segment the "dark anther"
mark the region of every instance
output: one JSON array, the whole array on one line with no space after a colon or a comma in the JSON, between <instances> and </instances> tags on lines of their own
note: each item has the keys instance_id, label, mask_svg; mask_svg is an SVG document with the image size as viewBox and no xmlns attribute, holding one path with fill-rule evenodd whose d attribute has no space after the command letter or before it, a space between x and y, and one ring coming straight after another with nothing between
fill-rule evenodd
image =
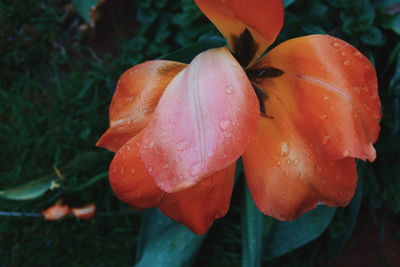
<instances>
[{"instance_id":1,"label":"dark anther","mask_svg":"<svg viewBox=\"0 0 400 267\"><path fill-rule=\"evenodd\" d=\"M281 70L273 67L265 67L267 68L255 69L250 69L246 70L247 75L251 81L260 82L265 78L275 78L280 76L284 74L285 73Z\"/></svg>"},{"instance_id":2,"label":"dark anther","mask_svg":"<svg viewBox=\"0 0 400 267\"><path fill-rule=\"evenodd\" d=\"M241 65L242 67L246 67L254 57L258 49L258 45L254 40L249 30L246 28L241 34L240 36L232 36L233 46L234 55L237 60Z\"/></svg>"},{"instance_id":3,"label":"dark anther","mask_svg":"<svg viewBox=\"0 0 400 267\"><path fill-rule=\"evenodd\" d=\"M268 95L267 94L263 89L258 86L254 84L252 84L257 97L259 102L260 108L260 113L261 115L271 119L273 119L273 116L268 115L266 111L264 102L268 99Z\"/></svg>"}]
</instances>

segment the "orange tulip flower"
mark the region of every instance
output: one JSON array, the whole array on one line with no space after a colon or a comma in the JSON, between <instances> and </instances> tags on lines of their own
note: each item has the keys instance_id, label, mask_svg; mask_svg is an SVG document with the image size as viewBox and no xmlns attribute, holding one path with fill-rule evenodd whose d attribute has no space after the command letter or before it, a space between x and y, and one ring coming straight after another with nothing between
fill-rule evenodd
<instances>
[{"instance_id":1,"label":"orange tulip flower","mask_svg":"<svg viewBox=\"0 0 400 267\"><path fill-rule=\"evenodd\" d=\"M373 144L377 141L381 116L376 74L372 64L355 48L340 39L326 35L312 35L290 40L278 45L259 60L260 55L273 43L283 24L283 6L281 0L196 0L197 5L217 27L227 40L229 48L211 49L200 54L188 65L171 61L155 60L136 65L124 73L119 80L110 108L110 126L97 145L117 152L110 166L110 179L113 190L120 199L138 208L157 207L166 215L190 228L196 234L204 234L215 219L223 217L229 208L236 160L242 155L246 179L256 205L263 213L281 220L292 220L322 203L329 206L346 206L353 196L357 181L355 158L374 161L376 154Z\"/></svg>"}]
</instances>

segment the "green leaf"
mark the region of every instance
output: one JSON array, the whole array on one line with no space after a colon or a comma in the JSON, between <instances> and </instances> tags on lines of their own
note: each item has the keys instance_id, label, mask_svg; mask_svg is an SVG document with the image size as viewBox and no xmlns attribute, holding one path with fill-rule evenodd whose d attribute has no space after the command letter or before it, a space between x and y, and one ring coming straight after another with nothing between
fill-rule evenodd
<instances>
[{"instance_id":1,"label":"green leaf","mask_svg":"<svg viewBox=\"0 0 400 267\"><path fill-rule=\"evenodd\" d=\"M285 8L289 6L295 2L295 0L283 0L283 3Z\"/></svg>"},{"instance_id":2,"label":"green leaf","mask_svg":"<svg viewBox=\"0 0 400 267\"><path fill-rule=\"evenodd\" d=\"M349 212L345 219L345 224L339 221L339 225L335 217L335 222L331 225L331 238L329 244L329 255L331 258L335 258L339 256L342 252L346 243L350 237L353 231L357 221L362 199L362 183L358 183L356 192L351 202L348 209L345 210ZM359 172L359 177L361 172L363 171L358 168Z\"/></svg>"},{"instance_id":3,"label":"green leaf","mask_svg":"<svg viewBox=\"0 0 400 267\"><path fill-rule=\"evenodd\" d=\"M205 236L197 236L185 227L173 221L165 216L157 209L149 209L146 212L142 222L142 226L138 242L138 250L136 267L146 267L150 266L155 267L180 267L189 266L194 256L197 252L204 239Z\"/></svg>"},{"instance_id":4,"label":"green leaf","mask_svg":"<svg viewBox=\"0 0 400 267\"><path fill-rule=\"evenodd\" d=\"M373 46L381 46L385 44L386 40L386 39L379 29L375 27L371 27L369 30L369 31L362 33L360 37L362 42L365 44Z\"/></svg>"},{"instance_id":5,"label":"green leaf","mask_svg":"<svg viewBox=\"0 0 400 267\"><path fill-rule=\"evenodd\" d=\"M261 266L262 244L263 222L264 215L259 211L254 202L248 187L244 180L244 195L242 205L242 234L243 238L242 247L242 255L243 253L242 266L245 267L257 267Z\"/></svg>"},{"instance_id":6,"label":"green leaf","mask_svg":"<svg viewBox=\"0 0 400 267\"><path fill-rule=\"evenodd\" d=\"M215 36L206 36L204 37L199 39L199 41L194 44L188 46L160 57L159 59L166 60L173 60L181 62L188 63L196 56L200 53L204 51L212 48L221 47L225 45L225 41L223 38Z\"/></svg>"},{"instance_id":7,"label":"green leaf","mask_svg":"<svg viewBox=\"0 0 400 267\"><path fill-rule=\"evenodd\" d=\"M323 233L330 223L337 209L321 205L297 219L290 222L282 222L278 221L267 234L264 240L264 255L268 258L274 258L283 255L296 249L319 237Z\"/></svg>"},{"instance_id":8,"label":"green leaf","mask_svg":"<svg viewBox=\"0 0 400 267\"><path fill-rule=\"evenodd\" d=\"M91 24L93 23L90 17L90 12L92 8L95 8L100 1L101 0L72 0L72 4L77 12L87 23Z\"/></svg>"},{"instance_id":9,"label":"green leaf","mask_svg":"<svg viewBox=\"0 0 400 267\"><path fill-rule=\"evenodd\" d=\"M35 180L29 182L25 184L8 190L0 191L0 197L11 200L28 200L36 198L42 196L45 192L53 187L57 187L60 186L60 179L53 175L48 175L48 176Z\"/></svg>"}]
</instances>

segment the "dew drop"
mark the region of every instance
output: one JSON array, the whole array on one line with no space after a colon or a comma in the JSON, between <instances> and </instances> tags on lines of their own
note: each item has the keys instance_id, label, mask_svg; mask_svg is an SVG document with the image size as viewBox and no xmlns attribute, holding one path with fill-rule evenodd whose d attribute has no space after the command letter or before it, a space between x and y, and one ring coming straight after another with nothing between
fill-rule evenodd
<instances>
[{"instance_id":1,"label":"dew drop","mask_svg":"<svg viewBox=\"0 0 400 267\"><path fill-rule=\"evenodd\" d=\"M289 159L287 159L286 162L287 165L289 165L293 162Z\"/></svg>"},{"instance_id":2,"label":"dew drop","mask_svg":"<svg viewBox=\"0 0 400 267\"><path fill-rule=\"evenodd\" d=\"M340 47L340 44L337 42L333 42L331 45L333 46L331 47L338 48Z\"/></svg>"},{"instance_id":3,"label":"dew drop","mask_svg":"<svg viewBox=\"0 0 400 267\"><path fill-rule=\"evenodd\" d=\"M346 150L342 153L343 157L348 157L350 154L351 153L347 150Z\"/></svg>"},{"instance_id":4,"label":"dew drop","mask_svg":"<svg viewBox=\"0 0 400 267\"><path fill-rule=\"evenodd\" d=\"M358 51L357 51L353 53L354 56L358 58L362 58L362 54Z\"/></svg>"},{"instance_id":5,"label":"dew drop","mask_svg":"<svg viewBox=\"0 0 400 267\"><path fill-rule=\"evenodd\" d=\"M225 131L229 129L231 125L231 121L229 119L225 118L224 118L220 121L219 125L222 130Z\"/></svg>"},{"instance_id":6,"label":"dew drop","mask_svg":"<svg viewBox=\"0 0 400 267\"><path fill-rule=\"evenodd\" d=\"M136 170L133 168L132 167L130 171L132 175L135 175L136 174Z\"/></svg>"},{"instance_id":7,"label":"dew drop","mask_svg":"<svg viewBox=\"0 0 400 267\"><path fill-rule=\"evenodd\" d=\"M284 173L285 177L288 177L289 176L289 172L286 170Z\"/></svg>"},{"instance_id":8,"label":"dew drop","mask_svg":"<svg viewBox=\"0 0 400 267\"><path fill-rule=\"evenodd\" d=\"M295 166L298 165L299 161L297 158L295 159L294 159L293 163Z\"/></svg>"},{"instance_id":9,"label":"dew drop","mask_svg":"<svg viewBox=\"0 0 400 267\"><path fill-rule=\"evenodd\" d=\"M214 151L213 153L212 151L208 153L208 157L211 158L215 157L214 156Z\"/></svg>"},{"instance_id":10,"label":"dew drop","mask_svg":"<svg viewBox=\"0 0 400 267\"><path fill-rule=\"evenodd\" d=\"M327 182L328 181L324 178L322 178L321 181L321 183L325 185Z\"/></svg>"},{"instance_id":11,"label":"dew drop","mask_svg":"<svg viewBox=\"0 0 400 267\"><path fill-rule=\"evenodd\" d=\"M164 169L168 169L169 168L169 164L167 163L164 165L163 166Z\"/></svg>"},{"instance_id":12,"label":"dew drop","mask_svg":"<svg viewBox=\"0 0 400 267\"><path fill-rule=\"evenodd\" d=\"M120 174L124 174L125 172L125 168L121 167L120 170Z\"/></svg>"},{"instance_id":13,"label":"dew drop","mask_svg":"<svg viewBox=\"0 0 400 267\"><path fill-rule=\"evenodd\" d=\"M194 162L196 163L192 163L189 169L189 174L192 176L197 176L200 172L201 166L201 162Z\"/></svg>"},{"instance_id":14,"label":"dew drop","mask_svg":"<svg viewBox=\"0 0 400 267\"><path fill-rule=\"evenodd\" d=\"M125 149L127 150L125 151L130 151L131 150L131 146L130 145L126 145Z\"/></svg>"},{"instance_id":15,"label":"dew drop","mask_svg":"<svg viewBox=\"0 0 400 267\"><path fill-rule=\"evenodd\" d=\"M321 116L320 114L320 119L322 120L326 120L328 116L326 114L322 114Z\"/></svg>"},{"instance_id":16,"label":"dew drop","mask_svg":"<svg viewBox=\"0 0 400 267\"><path fill-rule=\"evenodd\" d=\"M324 144L327 144L329 140L331 137L330 135L326 135L328 136L324 136L322 139L322 143Z\"/></svg>"},{"instance_id":17,"label":"dew drop","mask_svg":"<svg viewBox=\"0 0 400 267\"><path fill-rule=\"evenodd\" d=\"M329 96L324 96L323 99L325 101L327 101L329 98Z\"/></svg>"},{"instance_id":18,"label":"dew drop","mask_svg":"<svg viewBox=\"0 0 400 267\"><path fill-rule=\"evenodd\" d=\"M282 199L286 199L288 197L284 194L280 197L282 197Z\"/></svg>"},{"instance_id":19,"label":"dew drop","mask_svg":"<svg viewBox=\"0 0 400 267\"><path fill-rule=\"evenodd\" d=\"M283 157L288 155L289 153L289 144L286 142L282 142L280 145L280 155Z\"/></svg>"},{"instance_id":20,"label":"dew drop","mask_svg":"<svg viewBox=\"0 0 400 267\"><path fill-rule=\"evenodd\" d=\"M346 54L343 50L340 54L343 56L346 56Z\"/></svg>"},{"instance_id":21,"label":"dew drop","mask_svg":"<svg viewBox=\"0 0 400 267\"><path fill-rule=\"evenodd\" d=\"M234 92L234 88L233 85L229 85L225 87L225 92L228 94L232 94Z\"/></svg>"},{"instance_id":22,"label":"dew drop","mask_svg":"<svg viewBox=\"0 0 400 267\"><path fill-rule=\"evenodd\" d=\"M227 155L225 153L222 157L222 159L226 159L227 157Z\"/></svg>"},{"instance_id":23,"label":"dew drop","mask_svg":"<svg viewBox=\"0 0 400 267\"><path fill-rule=\"evenodd\" d=\"M115 165L112 170L115 174L117 171L117 167Z\"/></svg>"},{"instance_id":24,"label":"dew drop","mask_svg":"<svg viewBox=\"0 0 400 267\"><path fill-rule=\"evenodd\" d=\"M350 61L346 59L343 63L345 66L349 66L350 65Z\"/></svg>"},{"instance_id":25,"label":"dew drop","mask_svg":"<svg viewBox=\"0 0 400 267\"><path fill-rule=\"evenodd\" d=\"M182 151L186 150L189 146L189 142L185 139L184 139L180 141L176 144L175 148L176 150L177 151Z\"/></svg>"},{"instance_id":26,"label":"dew drop","mask_svg":"<svg viewBox=\"0 0 400 267\"><path fill-rule=\"evenodd\" d=\"M342 178L341 174L337 174L335 177L335 181L338 182L339 182Z\"/></svg>"},{"instance_id":27,"label":"dew drop","mask_svg":"<svg viewBox=\"0 0 400 267\"><path fill-rule=\"evenodd\" d=\"M278 167L281 166L281 161L278 160L276 163L277 168Z\"/></svg>"},{"instance_id":28,"label":"dew drop","mask_svg":"<svg viewBox=\"0 0 400 267\"><path fill-rule=\"evenodd\" d=\"M153 171L153 167L149 167L148 170L149 174L150 173Z\"/></svg>"}]
</instances>

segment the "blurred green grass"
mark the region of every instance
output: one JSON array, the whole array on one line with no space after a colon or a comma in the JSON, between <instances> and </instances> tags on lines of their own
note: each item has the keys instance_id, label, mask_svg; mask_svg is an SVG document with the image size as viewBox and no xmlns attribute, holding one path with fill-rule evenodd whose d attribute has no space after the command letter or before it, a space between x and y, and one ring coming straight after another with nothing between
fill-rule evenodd
<instances>
[{"instance_id":1,"label":"blurred green grass","mask_svg":"<svg viewBox=\"0 0 400 267\"><path fill-rule=\"evenodd\" d=\"M158 58L164 54L194 42L202 35L217 33L190 0L183 0L172 3L165 1L137 1L137 19L139 26L134 37L117 36L115 43L118 53L97 48L79 28L83 21L75 14L69 14L65 8L69 1L59 0L33 0L17 1L5 0L0 2L0 68L0 189L10 188L30 181L67 166L64 187L48 192L39 199L21 202L0 199L0 210L34 212L40 212L61 197L75 205L95 203L100 211L114 211L123 210L127 207L114 197L106 178L78 192L72 190L99 174L107 172L112 153L104 152L94 145L107 126L108 105L118 78L129 67L147 59ZM392 131L399 118L393 106L400 95L389 90L390 81L393 75L394 63L387 60L399 39L393 32L379 28L383 37L372 37L368 27L351 27L347 25L369 23L377 27L383 21L381 12L376 20L366 22L359 13L372 11L358 6L345 5L340 1L299 1L294 3L286 14L287 21L280 40L306 34L327 32L343 38L356 45L376 63L380 80L380 93L384 103L384 125L378 149L380 156L375 167L368 167L369 171L365 179L366 187L364 210L379 222L382 206L386 216L398 214L400 205L398 172L398 133ZM70 218L57 222L45 222L38 218L0 217L0 266L132 266L135 260L136 240L138 235L141 216L137 214L128 216L97 217L89 221L81 221ZM240 213L236 204L240 195L236 192L231 210L226 219L216 222L200 252L195 266L239 266L241 261ZM325 233L321 238L296 252L269 263L273 266L315 266L326 259L326 242L330 233ZM99 153L91 168L67 164L86 152Z\"/></svg>"}]
</instances>

